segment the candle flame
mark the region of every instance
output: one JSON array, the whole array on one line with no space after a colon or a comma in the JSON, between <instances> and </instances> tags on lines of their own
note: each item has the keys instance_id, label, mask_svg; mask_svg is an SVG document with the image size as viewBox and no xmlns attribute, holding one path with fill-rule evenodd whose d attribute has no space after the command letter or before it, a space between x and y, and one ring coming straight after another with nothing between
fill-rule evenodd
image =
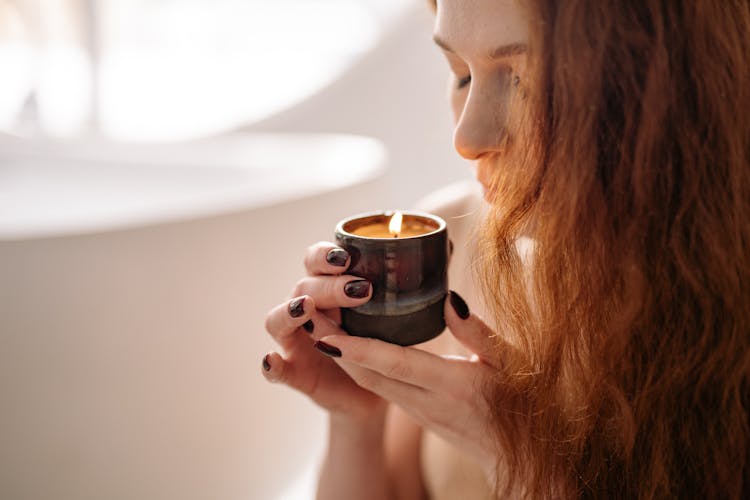
<instances>
[{"instance_id":1,"label":"candle flame","mask_svg":"<svg viewBox=\"0 0 750 500\"><path fill-rule=\"evenodd\" d=\"M394 237L398 237L401 231L402 227L403 216L401 212L395 211L389 222L389 231Z\"/></svg>"}]
</instances>

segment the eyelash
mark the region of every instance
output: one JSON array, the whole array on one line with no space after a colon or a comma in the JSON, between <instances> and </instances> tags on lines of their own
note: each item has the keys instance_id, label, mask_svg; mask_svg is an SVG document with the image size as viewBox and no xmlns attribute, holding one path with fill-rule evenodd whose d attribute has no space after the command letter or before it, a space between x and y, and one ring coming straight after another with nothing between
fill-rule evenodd
<instances>
[{"instance_id":1,"label":"eyelash","mask_svg":"<svg viewBox=\"0 0 750 500\"><path fill-rule=\"evenodd\" d=\"M463 88L471 82L471 75L468 75L464 77L459 79L458 80L456 87L459 90Z\"/></svg>"},{"instance_id":2,"label":"eyelash","mask_svg":"<svg viewBox=\"0 0 750 500\"><path fill-rule=\"evenodd\" d=\"M458 80L456 87L459 90L463 88L471 82L471 74L464 77L459 79ZM513 87L518 87L520 83L520 77L516 74L512 79L512 83Z\"/></svg>"}]
</instances>

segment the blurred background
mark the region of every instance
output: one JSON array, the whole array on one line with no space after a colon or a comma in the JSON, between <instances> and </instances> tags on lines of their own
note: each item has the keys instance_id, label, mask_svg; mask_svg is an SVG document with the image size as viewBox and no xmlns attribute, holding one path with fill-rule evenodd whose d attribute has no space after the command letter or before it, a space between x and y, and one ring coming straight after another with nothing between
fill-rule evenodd
<instances>
[{"instance_id":1,"label":"blurred background","mask_svg":"<svg viewBox=\"0 0 750 500\"><path fill-rule=\"evenodd\" d=\"M446 65L431 40L432 16L424 0L0 0L0 499L310 499L326 434L325 415L304 397L265 382L260 372L261 356L274 347L263 328L264 312L286 298L303 271L302 258L308 244L330 239L337 220L356 212L389 208L412 208L422 196L455 182L471 182L471 171L452 149Z\"/></svg>"}]
</instances>

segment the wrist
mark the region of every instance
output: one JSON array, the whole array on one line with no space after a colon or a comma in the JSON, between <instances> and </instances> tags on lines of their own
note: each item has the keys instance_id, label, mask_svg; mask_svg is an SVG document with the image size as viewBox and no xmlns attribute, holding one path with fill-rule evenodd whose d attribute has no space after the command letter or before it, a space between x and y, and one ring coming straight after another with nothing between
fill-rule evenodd
<instances>
[{"instance_id":1,"label":"wrist","mask_svg":"<svg viewBox=\"0 0 750 500\"><path fill-rule=\"evenodd\" d=\"M378 443L382 443L384 434L387 407L385 405L382 410L375 411L366 416L356 416L331 413L329 417L329 435L330 439L341 439L354 441L364 444L369 442Z\"/></svg>"},{"instance_id":2,"label":"wrist","mask_svg":"<svg viewBox=\"0 0 750 500\"><path fill-rule=\"evenodd\" d=\"M318 499L349 499L354 498L383 500L389 497L385 464L384 440L385 412L378 412L366 418L330 413L329 423L328 447L318 486ZM364 491L363 485L371 485Z\"/></svg>"}]
</instances>

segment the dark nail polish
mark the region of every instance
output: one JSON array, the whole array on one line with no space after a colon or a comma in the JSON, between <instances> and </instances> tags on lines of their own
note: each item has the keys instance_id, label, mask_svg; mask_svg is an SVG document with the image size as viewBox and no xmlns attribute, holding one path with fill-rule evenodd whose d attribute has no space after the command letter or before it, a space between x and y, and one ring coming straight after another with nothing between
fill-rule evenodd
<instances>
[{"instance_id":1,"label":"dark nail polish","mask_svg":"<svg viewBox=\"0 0 750 500\"><path fill-rule=\"evenodd\" d=\"M369 292L370 288L370 282L367 280L355 280L347 283L344 288L345 293L348 297L355 298L363 298L367 296Z\"/></svg>"},{"instance_id":2,"label":"dark nail polish","mask_svg":"<svg viewBox=\"0 0 750 500\"><path fill-rule=\"evenodd\" d=\"M305 297L300 297L292 300L289 304L289 313L292 318L296 318L302 316L304 313L304 303Z\"/></svg>"},{"instance_id":3,"label":"dark nail polish","mask_svg":"<svg viewBox=\"0 0 750 500\"><path fill-rule=\"evenodd\" d=\"M312 320L308 320L302 325L303 329L307 331L309 333L313 333L314 329L314 324Z\"/></svg>"},{"instance_id":4,"label":"dark nail polish","mask_svg":"<svg viewBox=\"0 0 750 500\"><path fill-rule=\"evenodd\" d=\"M341 351L337 348L324 342L320 341L316 341L314 344L314 347L324 354L333 357L341 357L342 355Z\"/></svg>"},{"instance_id":5,"label":"dark nail polish","mask_svg":"<svg viewBox=\"0 0 750 500\"><path fill-rule=\"evenodd\" d=\"M269 360L269 356L268 354L264 356L262 362L263 369L267 372L269 372L271 368L271 366Z\"/></svg>"},{"instance_id":6,"label":"dark nail polish","mask_svg":"<svg viewBox=\"0 0 750 500\"><path fill-rule=\"evenodd\" d=\"M470 314L469 308L463 298L454 291L450 291L450 302L457 314L461 319L465 319L469 318Z\"/></svg>"},{"instance_id":7,"label":"dark nail polish","mask_svg":"<svg viewBox=\"0 0 750 500\"><path fill-rule=\"evenodd\" d=\"M344 267L349 256L348 252L342 249L338 248L334 248L329 251L326 256L326 260L329 264L340 267Z\"/></svg>"}]
</instances>

